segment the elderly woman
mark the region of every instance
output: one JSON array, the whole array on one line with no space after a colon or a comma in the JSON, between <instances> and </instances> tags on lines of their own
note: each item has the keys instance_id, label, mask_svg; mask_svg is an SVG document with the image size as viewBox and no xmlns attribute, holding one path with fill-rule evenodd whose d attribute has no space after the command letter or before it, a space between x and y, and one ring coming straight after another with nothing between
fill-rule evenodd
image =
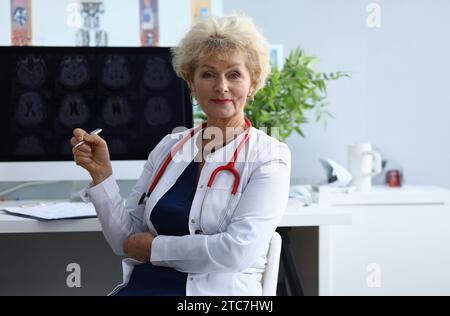
<instances>
[{"instance_id":1,"label":"elderly woman","mask_svg":"<svg viewBox=\"0 0 450 316\"><path fill-rule=\"evenodd\" d=\"M270 240L282 217L288 198L290 171L290 152L287 146L252 126L243 111L246 104L263 85L270 71L267 43L249 17L232 15L220 18L215 18L196 24L173 51L173 65L176 72L188 83L192 94L206 114L208 120L194 129L166 135L151 152L135 188L124 204L113 174L106 142L97 135L90 135L80 129L75 129L71 144L75 145L84 140L84 144L73 150L75 162L89 172L94 181L83 191L83 196L94 204L106 238L116 254L128 256L123 261L124 282L113 291L116 295L262 295L261 281L267 260L266 256Z\"/></svg>"}]
</instances>

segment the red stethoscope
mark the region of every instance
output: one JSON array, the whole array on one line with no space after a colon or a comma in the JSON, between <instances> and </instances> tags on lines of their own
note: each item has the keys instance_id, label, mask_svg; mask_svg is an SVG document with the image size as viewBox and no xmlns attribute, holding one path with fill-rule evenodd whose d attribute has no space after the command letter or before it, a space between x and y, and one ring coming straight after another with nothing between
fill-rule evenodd
<instances>
[{"instance_id":1,"label":"red stethoscope","mask_svg":"<svg viewBox=\"0 0 450 316\"><path fill-rule=\"evenodd\" d=\"M217 174L223 171L228 171L232 173L234 177L234 182L227 208L228 210L231 197L235 195L239 186L240 178L239 172L235 169L235 162L240 151L247 141L248 141L252 125L250 121L245 117L244 117L247 128L241 141L235 151L230 161L226 164L215 169L212 173L208 182L205 194L203 198L200 210L199 220L200 230L197 230L196 233L201 233L203 232L201 220L203 211L203 203L207 195L209 190L212 186ZM139 201L139 205L146 203L148 198L155 188L166 169L168 165L181 147L191 138L201 130L203 130L207 124L205 121L201 126L191 129L190 133L172 148L152 183L147 193L143 193Z\"/></svg>"}]
</instances>

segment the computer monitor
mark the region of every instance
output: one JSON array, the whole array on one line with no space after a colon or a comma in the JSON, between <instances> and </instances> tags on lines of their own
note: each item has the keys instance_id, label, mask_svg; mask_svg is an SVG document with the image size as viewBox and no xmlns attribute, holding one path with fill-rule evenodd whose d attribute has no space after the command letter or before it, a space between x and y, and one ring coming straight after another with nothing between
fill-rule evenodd
<instances>
[{"instance_id":1,"label":"computer monitor","mask_svg":"<svg viewBox=\"0 0 450 316\"><path fill-rule=\"evenodd\" d=\"M0 181L63 180L89 180L89 174L74 163L69 141L74 128L79 127L87 131L102 128L101 136L108 142L115 177L119 179L137 179L150 152L162 138L176 127L193 127L192 105L187 85L174 72L171 63L170 48L160 47L101 47L0 47L0 133L1 137L0 154Z\"/></svg>"}]
</instances>

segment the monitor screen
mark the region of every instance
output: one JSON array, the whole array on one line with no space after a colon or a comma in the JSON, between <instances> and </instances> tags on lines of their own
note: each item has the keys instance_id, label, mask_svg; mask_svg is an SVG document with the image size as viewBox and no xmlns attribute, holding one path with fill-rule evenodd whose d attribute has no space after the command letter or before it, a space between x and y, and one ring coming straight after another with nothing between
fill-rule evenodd
<instances>
[{"instance_id":1,"label":"monitor screen","mask_svg":"<svg viewBox=\"0 0 450 316\"><path fill-rule=\"evenodd\" d=\"M0 47L0 91L1 95L0 114L0 135L2 135L2 148L0 152L0 162L51 162L74 161L69 140L75 127L79 127L89 132L97 128L102 128L101 137L107 141L112 161L144 160L162 137L171 132L176 127L183 126L189 128L193 126L192 109L188 89L182 79L178 78L172 68L170 49L161 47L138 48L88 47Z\"/></svg>"}]
</instances>

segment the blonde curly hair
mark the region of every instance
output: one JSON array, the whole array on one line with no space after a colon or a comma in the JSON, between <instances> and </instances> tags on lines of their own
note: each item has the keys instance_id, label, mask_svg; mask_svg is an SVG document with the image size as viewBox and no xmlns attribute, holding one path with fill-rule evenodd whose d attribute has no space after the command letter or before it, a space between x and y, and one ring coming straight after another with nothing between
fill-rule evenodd
<instances>
[{"instance_id":1,"label":"blonde curly hair","mask_svg":"<svg viewBox=\"0 0 450 316\"><path fill-rule=\"evenodd\" d=\"M173 67L178 76L182 78L190 85L197 67L201 58L212 56L227 57L238 51L242 52L246 58L246 66L250 73L253 89L252 98L257 91L263 87L267 78L271 71L268 43L260 31L258 30L250 17L240 14L234 14L229 16L219 17L213 17L207 20L195 24L180 42L179 46L172 48L172 61Z\"/></svg>"}]
</instances>

